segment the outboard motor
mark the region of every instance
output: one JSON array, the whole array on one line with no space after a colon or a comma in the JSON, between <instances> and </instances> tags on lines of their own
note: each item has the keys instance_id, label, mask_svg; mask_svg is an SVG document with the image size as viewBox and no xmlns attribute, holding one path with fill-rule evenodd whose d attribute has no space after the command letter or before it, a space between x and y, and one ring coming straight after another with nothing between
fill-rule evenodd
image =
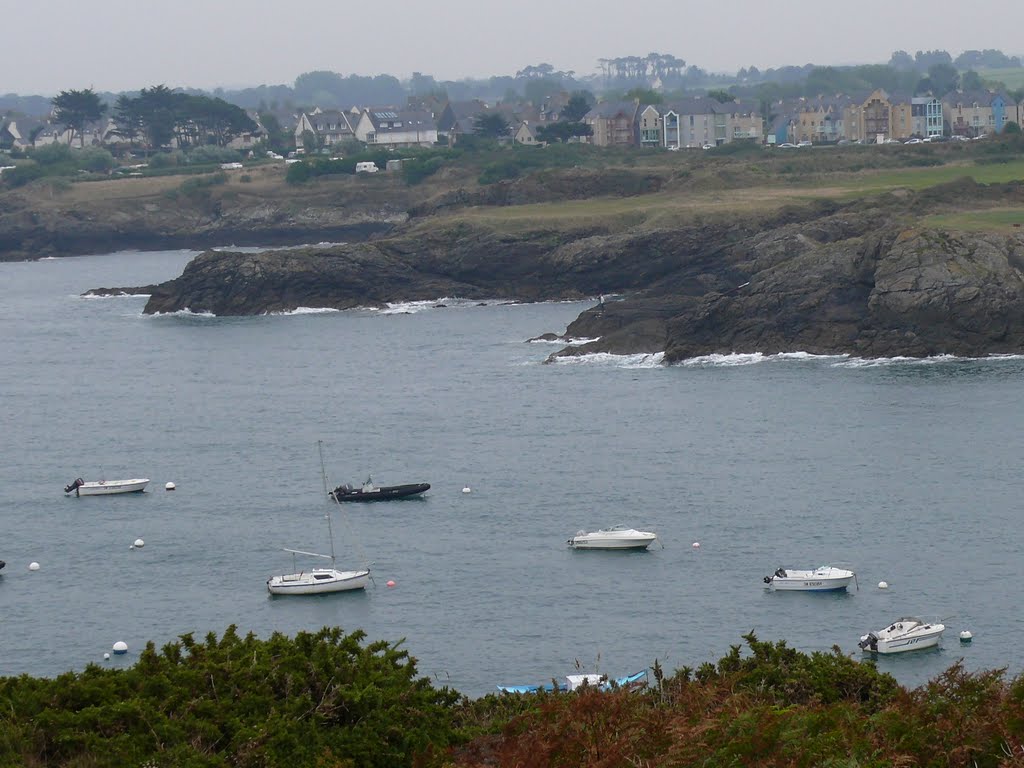
<instances>
[{"instance_id":1,"label":"outboard motor","mask_svg":"<svg viewBox=\"0 0 1024 768\"><path fill-rule=\"evenodd\" d=\"M70 484L64 488L64 492L69 495L73 490L78 496L78 488L85 483L82 478L78 478Z\"/></svg>"},{"instance_id":2,"label":"outboard motor","mask_svg":"<svg viewBox=\"0 0 1024 768\"><path fill-rule=\"evenodd\" d=\"M877 647L878 637L872 632L863 637L858 644L861 649L869 649L872 651L877 651Z\"/></svg>"},{"instance_id":3,"label":"outboard motor","mask_svg":"<svg viewBox=\"0 0 1024 768\"><path fill-rule=\"evenodd\" d=\"M6 565L5 561L0 560L0 569L3 569L5 566Z\"/></svg>"},{"instance_id":4,"label":"outboard motor","mask_svg":"<svg viewBox=\"0 0 1024 768\"><path fill-rule=\"evenodd\" d=\"M764 584L769 584L772 582L773 578L772 576L767 576L763 577Z\"/></svg>"}]
</instances>

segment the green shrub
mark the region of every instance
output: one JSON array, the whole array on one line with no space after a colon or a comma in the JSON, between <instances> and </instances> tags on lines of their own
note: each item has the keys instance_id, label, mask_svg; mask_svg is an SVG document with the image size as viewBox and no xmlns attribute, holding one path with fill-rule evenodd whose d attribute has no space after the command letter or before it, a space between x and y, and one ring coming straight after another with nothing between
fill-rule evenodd
<instances>
[{"instance_id":1,"label":"green shrub","mask_svg":"<svg viewBox=\"0 0 1024 768\"><path fill-rule=\"evenodd\" d=\"M369 768L412 766L418 757L444 748L456 739L450 712L459 695L448 689L437 689L417 674L415 662L397 643L367 642L361 631L346 635L339 628L325 628L316 633L301 632L293 639L276 633L266 640L240 635L231 626L219 640L213 633L200 642L187 634L159 651L149 642L135 666L123 671L90 665L81 673L66 673L51 681L27 677L0 678L0 701L4 701L1 765L133 766L365 766Z\"/></svg>"},{"instance_id":2,"label":"green shrub","mask_svg":"<svg viewBox=\"0 0 1024 768\"><path fill-rule=\"evenodd\" d=\"M239 177L239 181L242 183L249 183L253 180L252 179L251 175L247 174L244 174Z\"/></svg>"},{"instance_id":3,"label":"green shrub","mask_svg":"<svg viewBox=\"0 0 1024 768\"><path fill-rule=\"evenodd\" d=\"M4 171L0 178L5 186L13 188L22 186L42 177L45 173L43 168L38 163L24 163L12 168Z\"/></svg>"},{"instance_id":4,"label":"green shrub","mask_svg":"<svg viewBox=\"0 0 1024 768\"><path fill-rule=\"evenodd\" d=\"M233 162L238 162L242 159L242 155L237 150L211 145L203 145L190 150L186 155L188 163L197 164L207 164Z\"/></svg>"},{"instance_id":5,"label":"green shrub","mask_svg":"<svg viewBox=\"0 0 1024 768\"><path fill-rule=\"evenodd\" d=\"M159 152L150 157L148 163L149 169L160 169L184 165L186 161L184 153L179 150L168 152Z\"/></svg>"},{"instance_id":6,"label":"green shrub","mask_svg":"<svg viewBox=\"0 0 1024 768\"><path fill-rule=\"evenodd\" d=\"M97 173L102 173L112 170L117 164L116 160L108 150L98 147L91 147L75 151L73 157L79 169Z\"/></svg>"}]
</instances>

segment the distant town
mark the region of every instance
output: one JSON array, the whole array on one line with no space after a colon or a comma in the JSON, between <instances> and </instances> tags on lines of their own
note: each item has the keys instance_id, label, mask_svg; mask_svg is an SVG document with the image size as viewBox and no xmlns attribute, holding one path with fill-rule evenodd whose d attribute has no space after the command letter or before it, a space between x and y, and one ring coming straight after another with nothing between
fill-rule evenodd
<instances>
[{"instance_id":1,"label":"distant town","mask_svg":"<svg viewBox=\"0 0 1024 768\"><path fill-rule=\"evenodd\" d=\"M785 148L852 143L906 143L969 140L1020 129L1024 114L1024 69L1019 58L992 51L966 51L955 59L945 51L894 52L888 64L847 67L787 67L776 70L741 69L735 76L712 75L672 55L654 54L600 60L598 74L582 78L544 64L526 67L513 77L441 83L418 72L406 83L389 76L366 77L317 71L299 76L293 86L270 86L209 94L157 85L135 93L113 94L68 90L53 98L0 96L0 151L13 162L49 145L107 151L118 158L215 147L217 160L229 161L253 157L281 159L373 149L452 147L486 138L502 143L529 146L570 143L669 150L710 149L740 141Z\"/></svg>"}]
</instances>

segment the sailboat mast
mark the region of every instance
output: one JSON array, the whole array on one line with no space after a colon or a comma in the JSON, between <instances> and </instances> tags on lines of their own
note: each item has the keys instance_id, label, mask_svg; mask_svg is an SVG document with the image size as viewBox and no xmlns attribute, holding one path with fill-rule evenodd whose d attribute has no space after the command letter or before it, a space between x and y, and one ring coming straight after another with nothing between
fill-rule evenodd
<instances>
[{"instance_id":1,"label":"sailboat mast","mask_svg":"<svg viewBox=\"0 0 1024 768\"><path fill-rule=\"evenodd\" d=\"M318 439L318 448L320 460L323 486L325 495L328 494L325 466L323 457L322 446L322 441ZM335 564L335 549L332 524L330 510L326 514L328 524L331 549L331 554L332 568Z\"/></svg>"}]
</instances>

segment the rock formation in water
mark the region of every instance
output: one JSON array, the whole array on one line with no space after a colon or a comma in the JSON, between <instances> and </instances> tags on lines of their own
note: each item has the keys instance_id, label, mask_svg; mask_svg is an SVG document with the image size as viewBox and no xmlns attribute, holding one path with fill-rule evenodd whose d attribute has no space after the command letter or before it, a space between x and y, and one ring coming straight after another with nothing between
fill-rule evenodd
<instances>
[{"instance_id":1,"label":"rock formation in water","mask_svg":"<svg viewBox=\"0 0 1024 768\"><path fill-rule=\"evenodd\" d=\"M598 338L596 342L568 347L554 354L664 352L667 362L710 353L788 352L843 353L869 357L1024 353L1024 236L956 232L914 225L940 201L989 195L1020 202L1024 195L1020 184L984 191L968 180L945 190L842 204L830 201L765 216L609 232L597 225L549 231L539 226L516 236L465 223L425 222L387 238L360 244L254 254L208 252L194 260L179 278L155 287L145 311L151 313L187 309L223 315L257 314L306 307L346 308L452 296L475 299L551 300L616 294L616 298L581 314L564 336Z\"/></svg>"}]
</instances>

